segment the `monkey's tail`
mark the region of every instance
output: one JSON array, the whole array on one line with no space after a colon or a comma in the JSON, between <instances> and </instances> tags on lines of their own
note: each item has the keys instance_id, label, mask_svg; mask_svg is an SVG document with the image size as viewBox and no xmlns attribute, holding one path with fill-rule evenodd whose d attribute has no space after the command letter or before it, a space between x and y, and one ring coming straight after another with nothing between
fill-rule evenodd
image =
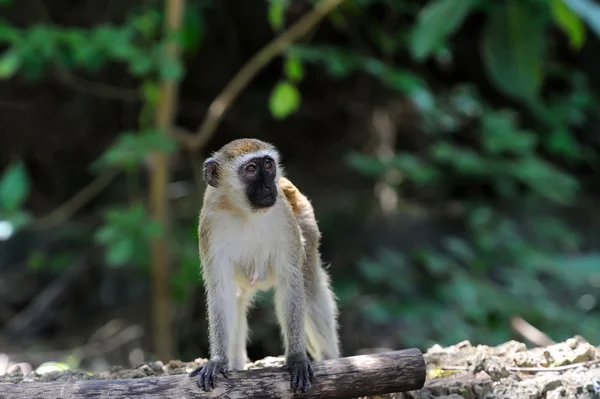
<instances>
[{"instance_id":1,"label":"monkey's tail","mask_svg":"<svg viewBox=\"0 0 600 399\"><path fill-rule=\"evenodd\" d=\"M324 360L338 358L340 355L339 347L338 326L337 322L338 312L335 295L330 287L330 278L326 271L319 264L316 270L314 281L308 283L307 290L307 317L305 323L305 327L307 339L307 348L312 358L316 360Z\"/></svg>"}]
</instances>

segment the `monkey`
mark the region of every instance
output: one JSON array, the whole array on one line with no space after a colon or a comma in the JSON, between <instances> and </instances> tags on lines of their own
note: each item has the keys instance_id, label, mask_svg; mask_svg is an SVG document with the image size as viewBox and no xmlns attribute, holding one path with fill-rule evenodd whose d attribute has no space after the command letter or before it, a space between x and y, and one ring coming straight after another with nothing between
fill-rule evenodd
<instances>
[{"instance_id":1,"label":"monkey","mask_svg":"<svg viewBox=\"0 0 600 399\"><path fill-rule=\"evenodd\" d=\"M290 387L294 393L305 392L317 381L309 355L316 361L340 357L336 297L331 288L331 279L322 262L319 248L321 235L311 203L285 175L278 150L274 145L254 138L244 138L231 141L209 156L203 163L203 176L206 187L199 216L198 233L199 254L208 314L210 359L190 373L190 377L198 376L197 385L206 391L216 388L217 375L221 374L228 379L230 369L243 370L247 359L246 345L248 337L247 313L257 291L275 288L274 300L275 312L285 350L285 369L291 374Z\"/></svg>"}]
</instances>

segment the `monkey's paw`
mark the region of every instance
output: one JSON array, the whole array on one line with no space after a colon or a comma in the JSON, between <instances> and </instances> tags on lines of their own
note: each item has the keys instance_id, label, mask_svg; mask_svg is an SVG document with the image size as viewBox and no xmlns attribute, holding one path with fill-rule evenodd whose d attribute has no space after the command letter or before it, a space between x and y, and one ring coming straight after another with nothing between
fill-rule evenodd
<instances>
[{"instance_id":1,"label":"monkey's paw","mask_svg":"<svg viewBox=\"0 0 600 399\"><path fill-rule=\"evenodd\" d=\"M311 385L312 384L316 383L316 378L314 374L313 368L311 363L306 355L290 355L286 361L284 368L290 372L291 376L290 386L294 393L302 392L303 393L307 392Z\"/></svg>"},{"instance_id":2,"label":"monkey's paw","mask_svg":"<svg viewBox=\"0 0 600 399\"><path fill-rule=\"evenodd\" d=\"M209 361L193 370L189 375L191 377L198 375L197 384L198 386L206 391L210 391L216 387L216 381L218 373L222 373L225 378L228 378L227 362L222 360L209 360Z\"/></svg>"}]
</instances>

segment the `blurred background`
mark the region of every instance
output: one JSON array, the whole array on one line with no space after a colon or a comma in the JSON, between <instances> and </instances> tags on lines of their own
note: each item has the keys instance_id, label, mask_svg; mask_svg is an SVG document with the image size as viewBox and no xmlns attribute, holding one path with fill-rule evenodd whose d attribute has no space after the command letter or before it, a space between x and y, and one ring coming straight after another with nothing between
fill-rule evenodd
<instances>
[{"instance_id":1,"label":"blurred background","mask_svg":"<svg viewBox=\"0 0 600 399\"><path fill-rule=\"evenodd\" d=\"M157 1L79 0L0 0L0 348L0 370L25 361L34 369L46 361L96 371L153 360L190 359L208 356L207 324L197 245L197 220L204 188L200 168L205 157L232 139L255 136L280 148L289 177L312 200L323 236L322 249L339 303L343 355L468 341L492 346L514 338L535 346L577 335L600 346L600 206L600 5L590 0L270 0L175 0ZM248 349L251 360L283 353L270 292L260 296L251 314L252 338Z\"/></svg>"}]
</instances>

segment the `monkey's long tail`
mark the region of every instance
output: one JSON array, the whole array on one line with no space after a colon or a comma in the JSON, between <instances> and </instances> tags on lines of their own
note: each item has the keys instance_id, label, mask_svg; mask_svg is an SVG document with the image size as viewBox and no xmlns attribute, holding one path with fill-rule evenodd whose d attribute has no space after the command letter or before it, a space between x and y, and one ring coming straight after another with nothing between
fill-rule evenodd
<instances>
[{"instance_id":1,"label":"monkey's long tail","mask_svg":"<svg viewBox=\"0 0 600 399\"><path fill-rule=\"evenodd\" d=\"M334 294L330 287L330 278L326 271L321 267L317 267L315 280L308 283L307 290L307 316L305 324L308 351L314 360L324 360L338 358L340 355L339 348L338 327L337 323L338 311Z\"/></svg>"}]
</instances>

